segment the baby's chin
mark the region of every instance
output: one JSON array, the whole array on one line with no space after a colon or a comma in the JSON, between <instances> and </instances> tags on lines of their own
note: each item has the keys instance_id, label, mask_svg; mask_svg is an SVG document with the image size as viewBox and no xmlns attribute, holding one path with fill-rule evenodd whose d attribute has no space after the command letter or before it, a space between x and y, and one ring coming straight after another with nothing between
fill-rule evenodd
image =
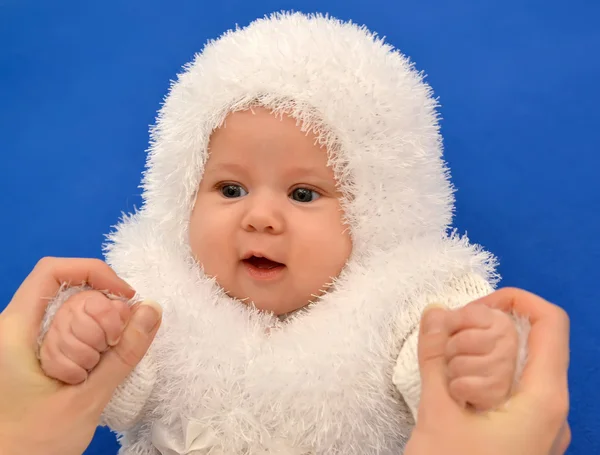
<instances>
[{"instance_id":1,"label":"baby's chin","mask_svg":"<svg viewBox=\"0 0 600 455\"><path fill-rule=\"evenodd\" d=\"M242 297L229 292L228 295L239 300L246 305L251 306L257 309L274 315L280 317L294 312L309 305L310 301L306 299L296 302L271 297L267 298L256 296L248 296Z\"/></svg>"}]
</instances>

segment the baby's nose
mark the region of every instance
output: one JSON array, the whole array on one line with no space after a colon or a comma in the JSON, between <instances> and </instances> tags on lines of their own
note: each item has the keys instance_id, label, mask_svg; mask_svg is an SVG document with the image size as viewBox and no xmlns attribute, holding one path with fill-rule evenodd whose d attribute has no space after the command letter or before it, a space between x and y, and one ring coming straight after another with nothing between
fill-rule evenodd
<instances>
[{"instance_id":1,"label":"baby's nose","mask_svg":"<svg viewBox=\"0 0 600 455\"><path fill-rule=\"evenodd\" d=\"M284 228L284 217L279 207L271 201L266 201L258 201L250 207L243 220L243 227L246 231L253 232L264 232L274 234L278 234L282 232Z\"/></svg>"}]
</instances>

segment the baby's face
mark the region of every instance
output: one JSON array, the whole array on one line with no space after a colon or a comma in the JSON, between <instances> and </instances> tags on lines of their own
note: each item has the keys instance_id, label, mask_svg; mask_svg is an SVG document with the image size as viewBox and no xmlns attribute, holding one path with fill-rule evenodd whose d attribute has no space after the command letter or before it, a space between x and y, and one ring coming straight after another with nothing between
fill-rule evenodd
<instances>
[{"instance_id":1,"label":"baby's face","mask_svg":"<svg viewBox=\"0 0 600 455\"><path fill-rule=\"evenodd\" d=\"M228 116L224 125L212 134L209 149L210 153L199 188L190 224L190 240L193 253L207 275L214 277L230 296L254 303L257 308L281 315L305 306L325 289L327 284L340 273L348 258L352 247L348 227L343 224L343 215L333 172L327 165L327 151L315 144L315 135L303 133L291 117L277 117L264 108L255 108L251 111L234 112Z\"/></svg>"}]
</instances>

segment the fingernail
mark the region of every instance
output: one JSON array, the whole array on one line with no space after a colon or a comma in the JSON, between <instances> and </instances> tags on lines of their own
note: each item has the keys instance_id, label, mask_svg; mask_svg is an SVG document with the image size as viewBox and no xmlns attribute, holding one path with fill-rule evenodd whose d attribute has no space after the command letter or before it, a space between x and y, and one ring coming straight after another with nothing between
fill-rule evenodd
<instances>
[{"instance_id":1,"label":"fingernail","mask_svg":"<svg viewBox=\"0 0 600 455\"><path fill-rule=\"evenodd\" d=\"M422 330L424 334L432 334L437 333L443 331L445 325L447 308L443 305L437 304L431 304L424 308L422 319Z\"/></svg>"},{"instance_id":2,"label":"fingernail","mask_svg":"<svg viewBox=\"0 0 600 455\"><path fill-rule=\"evenodd\" d=\"M139 307L132 317L132 322L146 333L151 333L159 321L162 315L162 309L158 303L151 301L142 301Z\"/></svg>"},{"instance_id":3,"label":"fingernail","mask_svg":"<svg viewBox=\"0 0 600 455\"><path fill-rule=\"evenodd\" d=\"M433 309L440 309L447 310L448 308L448 307L442 304L436 303L430 303L432 304L428 304L424 309L423 312L426 312Z\"/></svg>"},{"instance_id":4,"label":"fingernail","mask_svg":"<svg viewBox=\"0 0 600 455\"><path fill-rule=\"evenodd\" d=\"M130 292L130 294L135 294L136 292L134 288L128 283L124 281L123 281L129 290Z\"/></svg>"},{"instance_id":5,"label":"fingernail","mask_svg":"<svg viewBox=\"0 0 600 455\"><path fill-rule=\"evenodd\" d=\"M113 347L111 346L116 346L120 341L121 337L120 336L113 340L109 340L107 343L108 346Z\"/></svg>"}]
</instances>

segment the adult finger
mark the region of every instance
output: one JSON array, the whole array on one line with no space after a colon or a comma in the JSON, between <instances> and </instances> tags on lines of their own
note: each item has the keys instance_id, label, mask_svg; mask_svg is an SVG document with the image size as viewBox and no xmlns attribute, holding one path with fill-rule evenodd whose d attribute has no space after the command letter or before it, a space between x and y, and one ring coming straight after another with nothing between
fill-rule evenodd
<instances>
[{"instance_id":1,"label":"adult finger","mask_svg":"<svg viewBox=\"0 0 600 455\"><path fill-rule=\"evenodd\" d=\"M36 340L41 322L49 301L53 298L64 283L76 286L86 284L95 289L105 291L131 299L136 293L126 282L119 278L113 270L101 260L84 258L49 258L41 259L18 289L5 311L7 317L16 318L15 322L23 329L23 334L28 342L33 344Z\"/></svg>"},{"instance_id":2,"label":"adult finger","mask_svg":"<svg viewBox=\"0 0 600 455\"><path fill-rule=\"evenodd\" d=\"M571 442L571 436L572 438L571 430L569 425L566 420L556 440L552 450L550 453L552 455L564 455Z\"/></svg>"},{"instance_id":3,"label":"adult finger","mask_svg":"<svg viewBox=\"0 0 600 455\"><path fill-rule=\"evenodd\" d=\"M95 397L94 404L99 407L98 412L102 410L110 400L115 390L127 377L144 356L151 344L160 326L162 315L162 309L156 302L145 301L132 308L132 315L123 333L120 342L104 353L97 367L90 374L82 391L84 395Z\"/></svg>"},{"instance_id":4,"label":"adult finger","mask_svg":"<svg viewBox=\"0 0 600 455\"><path fill-rule=\"evenodd\" d=\"M426 307L423 313L420 326L418 345L418 359L421 378L421 397L418 411L419 419L427 419L427 413L433 410L437 412L452 401L448 389L446 370L445 350L449 335L447 324L448 309L435 305Z\"/></svg>"}]
</instances>

